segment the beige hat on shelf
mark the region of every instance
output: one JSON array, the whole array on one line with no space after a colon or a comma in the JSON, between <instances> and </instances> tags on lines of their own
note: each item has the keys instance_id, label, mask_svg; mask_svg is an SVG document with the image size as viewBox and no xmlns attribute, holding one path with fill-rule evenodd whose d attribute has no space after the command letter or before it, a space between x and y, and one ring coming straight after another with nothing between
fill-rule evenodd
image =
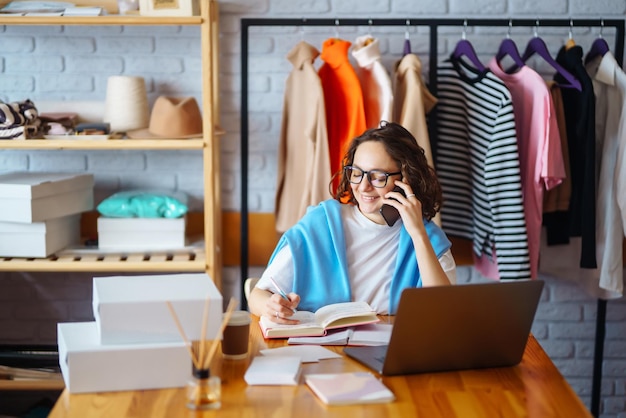
<instances>
[{"instance_id":1,"label":"beige hat on shelf","mask_svg":"<svg viewBox=\"0 0 626 418\"><path fill-rule=\"evenodd\" d=\"M161 96L156 100L152 109L148 128L135 130L126 132L128 137L134 139L154 138L175 139L180 139L197 138L202 137L203 125L201 112L195 98L191 97L180 98Z\"/></svg>"}]
</instances>

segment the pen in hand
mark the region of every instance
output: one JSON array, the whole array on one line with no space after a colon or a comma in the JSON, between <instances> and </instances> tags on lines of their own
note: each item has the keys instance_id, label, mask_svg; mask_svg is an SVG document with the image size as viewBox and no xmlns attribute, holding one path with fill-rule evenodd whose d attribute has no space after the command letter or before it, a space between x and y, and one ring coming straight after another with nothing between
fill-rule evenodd
<instances>
[{"instance_id":1,"label":"pen in hand","mask_svg":"<svg viewBox=\"0 0 626 418\"><path fill-rule=\"evenodd\" d=\"M269 279L272 283L281 297L286 300L286 301L291 302L287 295L278 285L271 276ZM295 314L297 311L297 310L292 308L292 310Z\"/></svg>"}]
</instances>

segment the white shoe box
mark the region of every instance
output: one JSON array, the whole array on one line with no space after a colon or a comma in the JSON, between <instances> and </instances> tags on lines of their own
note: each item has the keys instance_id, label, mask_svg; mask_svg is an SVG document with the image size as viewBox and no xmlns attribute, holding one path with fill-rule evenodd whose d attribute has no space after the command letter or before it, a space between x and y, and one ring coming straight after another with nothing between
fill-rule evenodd
<instances>
[{"instance_id":1,"label":"white shoe box","mask_svg":"<svg viewBox=\"0 0 626 418\"><path fill-rule=\"evenodd\" d=\"M185 233L186 221L185 217L172 219L168 218L110 218L100 216L97 221L98 235L98 245L101 250L124 250L129 251L178 249L186 246Z\"/></svg>"},{"instance_id":2,"label":"white shoe box","mask_svg":"<svg viewBox=\"0 0 626 418\"><path fill-rule=\"evenodd\" d=\"M0 174L0 221L29 223L42 221L92 210L94 206L93 188L94 184L93 174L52 173L28 172L13 172L11 173Z\"/></svg>"},{"instance_id":3,"label":"white shoe box","mask_svg":"<svg viewBox=\"0 0 626 418\"><path fill-rule=\"evenodd\" d=\"M200 340L205 303L208 296L209 300L205 338L209 340L220 338L219 331L223 314L223 303L221 294L207 273L192 273L186 274L98 277L93 279L93 308L101 344L145 343L175 341L180 342L182 338L166 302L170 301L188 340Z\"/></svg>"},{"instance_id":4,"label":"white shoe box","mask_svg":"<svg viewBox=\"0 0 626 418\"><path fill-rule=\"evenodd\" d=\"M80 215L71 215L38 222L28 223L0 221L0 256L9 257L45 257L69 246L78 243L80 239Z\"/></svg>"},{"instance_id":5,"label":"white shoe box","mask_svg":"<svg viewBox=\"0 0 626 418\"><path fill-rule=\"evenodd\" d=\"M110 345L100 345L96 322L77 322L75 323L61 323L57 324L59 357L60 366L66 387L70 393L98 392L183 387L190 378L192 371L192 363L190 355L182 341L166 343Z\"/></svg>"}]
</instances>

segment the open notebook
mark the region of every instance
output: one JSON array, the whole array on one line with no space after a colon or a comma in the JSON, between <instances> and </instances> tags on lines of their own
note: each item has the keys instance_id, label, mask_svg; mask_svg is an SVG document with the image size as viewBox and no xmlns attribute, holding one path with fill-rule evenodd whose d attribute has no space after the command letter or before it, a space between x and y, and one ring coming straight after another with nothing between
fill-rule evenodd
<instances>
[{"instance_id":1,"label":"open notebook","mask_svg":"<svg viewBox=\"0 0 626 418\"><path fill-rule=\"evenodd\" d=\"M366 347L345 347L344 353L383 375L395 375L492 367L513 366L520 362L526 345L544 284L542 280L519 280L506 282L495 282L449 286L405 289L402 293L390 340L389 345Z\"/></svg>"}]
</instances>

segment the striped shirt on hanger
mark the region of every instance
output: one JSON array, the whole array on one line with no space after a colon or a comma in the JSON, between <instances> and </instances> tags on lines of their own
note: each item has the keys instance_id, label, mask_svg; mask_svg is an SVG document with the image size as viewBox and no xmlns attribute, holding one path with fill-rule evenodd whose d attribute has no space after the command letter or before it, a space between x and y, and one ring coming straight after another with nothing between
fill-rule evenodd
<instances>
[{"instance_id":1,"label":"striped shirt on hanger","mask_svg":"<svg viewBox=\"0 0 626 418\"><path fill-rule=\"evenodd\" d=\"M498 271L500 279L526 279L531 278L527 234L522 197L519 157L511 95L502 81L489 71L469 76L461 67L459 62L446 61L439 64L437 78L438 103L437 120L437 145L436 168L443 189L442 226L448 235L472 240L475 256L496 256Z\"/></svg>"}]
</instances>

